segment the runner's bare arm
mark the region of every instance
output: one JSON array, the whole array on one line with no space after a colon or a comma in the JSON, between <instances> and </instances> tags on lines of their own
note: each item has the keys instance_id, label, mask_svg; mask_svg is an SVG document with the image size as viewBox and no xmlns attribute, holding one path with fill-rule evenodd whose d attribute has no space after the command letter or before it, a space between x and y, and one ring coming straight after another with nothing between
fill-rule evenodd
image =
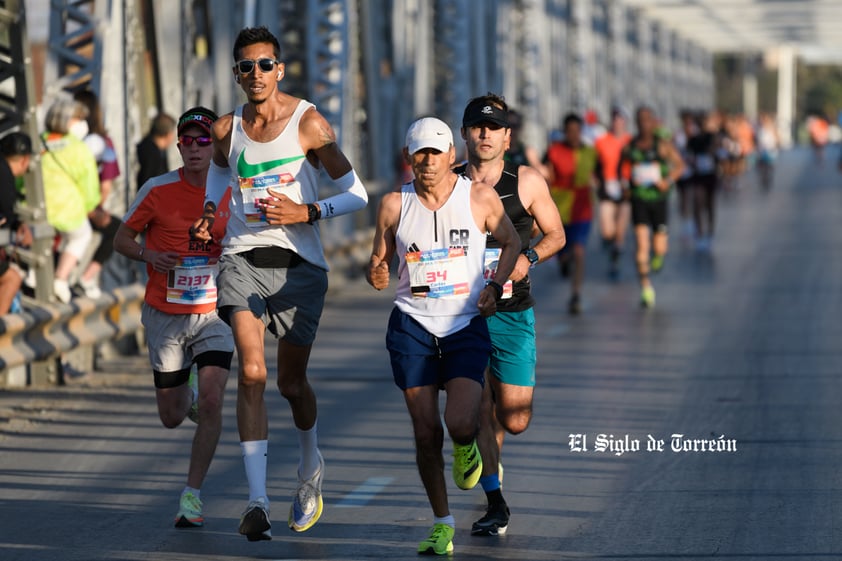
<instances>
[{"instance_id":1,"label":"runner's bare arm","mask_svg":"<svg viewBox=\"0 0 842 561\"><path fill-rule=\"evenodd\" d=\"M541 239L533 246L539 257L539 263L549 259L564 247L566 239L561 219L557 207L550 194L548 185L541 174L532 170L528 167L522 166L519 172L519 190L522 200L525 199L527 211L534 217L536 225L543 235Z\"/></svg>"},{"instance_id":2,"label":"runner's bare arm","mask_svg":"<svg viewBox=\"0 0 842 561\"><path fill-rule=\"evenodd\" d=\"M401 201L401 194L397 192L391 192L384 195L379 207L376 220L376 228L373 242L372 253L369 264L366 270L366 279L375 289L381 290L389 286L389 264L394 256L396 247L395 240L395 233L400 215Z\"/></svg>"},{"instance_id":3,"label":"runner's bare arm","mask_svg":"<svg viewBox=\"0 0 842 561\"><path fill-rule=\"evenodd\" d=\"M661 157L667 160L670 170L667 176L658 186L663 192L667 190L683 175L685 168L684 161L676 147L672 143L666 142L659 143L659 150L661 153Z\"/></svg>"},{"instance_id":4,"label":"runner's bare arm","mask_svg":"<svg viewBox=\"0 0 842 561\"><path fill-rule=\"evenodd\" d=\"M337 144L335 134L331 126L321 114L314 109L310 109L303 114L299 126L299 141L311 165L323 167L340 193L319 201L296 203L284 195L270 189L269 193L275 198L264 210L269 224L289 224L309 222L350 213L365 207L367 203L367 194L365 188L346 157Z\"/></svg>"},{"instance_id":5,"label":"runner's bare arm","mask_svg":"<svg viewBox=\"0 0 842 561\"><path fill-rule=\"evenodd\" d=\"M486 317L494 314L496 310L496 301L502 294L502 286L510 277L520 254L520 241L516 231L511 221L507 215L496 191L486 184L476 182L472 186L471 195L472 211L476 219L478 215L483 219L479 223L481 230L491 233L500 244L501 250L494 279L480 294L477 304L481 315Z\"/></svg>"},{"instance_id":6,"label":"runner's bare arm","mask_svg":"<svg viewBox=\"0 0 842 561\"><path fill-rule=\"evenodd\" d=\"M151 250L147 250L137 242L137 236L141 233L122 223L121 223L114 238L114 249L119 253L133 260L149 263L158 272L167 272L177 264L179 256L178 252L167 252Z\"/></svg>"}]
</instances>

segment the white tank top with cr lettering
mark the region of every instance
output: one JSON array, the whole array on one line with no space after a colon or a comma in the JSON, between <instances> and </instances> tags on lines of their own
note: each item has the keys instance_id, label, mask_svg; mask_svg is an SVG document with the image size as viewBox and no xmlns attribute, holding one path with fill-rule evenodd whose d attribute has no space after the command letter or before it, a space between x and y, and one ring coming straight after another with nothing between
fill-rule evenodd
<instances>
[{"instance_id":1,"label":"white tank top with cr lettering","mask_svg":"<svg viewBox=\"0 0 842 561\"><path fill-rule=\"evenodd\" d=\"M318 224L268 225L255 203L268 196L267 188L283 193L296 203L312 203L318 200L318 170L309 163L299 141L299 123L303 114L314 105L301 99L289 121L281 133L274 139L268 142L257 142L248 137L243 128L242 121L243 106L236 107L233 117L231 143L228 160L236 181L232 186L231 211L223 244L223 254L244 252L255 247L276 246L294 251L307 261L326 270L328 269L321 242Z\"/></svg>"},{"instance_id":2,"label":"white tank top with cr lettering","mask_svg":"<svg viewBox=\"0 0 842 561\"><path fill-rule=\"evenodd\" d=\"M486 234L478 228L471 211L471 180L460 175L447 201L436 211L430 210L421 203L411 182L401 188L402 201L400 218L396 234L396 252L399 258L398 281L395 303L400 310L411 316L433 335L443 337L463 329L479 313L477 306L479 295L486 283L483 278Z\"/></svg>"}]
</instances>

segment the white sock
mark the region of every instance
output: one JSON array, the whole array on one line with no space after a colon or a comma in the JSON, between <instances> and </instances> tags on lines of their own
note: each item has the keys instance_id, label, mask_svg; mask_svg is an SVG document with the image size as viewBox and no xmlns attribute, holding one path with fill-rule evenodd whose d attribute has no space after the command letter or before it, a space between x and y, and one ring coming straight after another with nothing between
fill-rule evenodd
<instances>
[{"instance_id":1,"label":"white sock","mask_svg":"<svg viewBox=\"0 0 842 561\"><path fill-rule=\"evenodd\" d=\"M188 493L192 493L196 498L200 500L200 490L187 486L185 486L183 490L181 495L182 497L186 494Z\"/></svg>"},{"instance_id":2,"label":"white sock","mask_svg":"<svg viewBox=\"0 0 842 561\"><path fill-rule=\"evenodd\" d=\"M262 497L268 502L266 487L267 458L268 450L268 440L258 440L254 441L245 441L240 443L243 456L247 480L249 487L249 502Z\"/></svg>"},{"instance_id":3,"label":"white sock","mask_svg":"<svg viewBox=\"0 0 842 561\"><path fill-rule=\"evenodd\" d=\"M298 429L300 453L300 460L298 469L299 477L303 479L308 479L316 474L320 466L318 455L317 423L314 423L313 428L306 430Z\"/></svg>"},{"instance_id":4,"label":"white sock","mask_svg":"<svg viewBox=\"0 0 842 561\"><path fill-rule=\"evenodd\" d=\"M444 517L438 517L434 516L434 524L445 524L455 529L455 518L450 514Z\"/></svg>"}]
</instances>

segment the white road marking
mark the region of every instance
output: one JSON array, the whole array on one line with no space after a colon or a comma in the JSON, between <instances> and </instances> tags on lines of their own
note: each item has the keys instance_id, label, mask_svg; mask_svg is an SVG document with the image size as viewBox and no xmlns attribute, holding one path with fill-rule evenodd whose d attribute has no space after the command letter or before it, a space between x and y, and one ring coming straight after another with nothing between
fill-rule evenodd
<instances>
[{"instance_id":1,"label":"white road marking","mask_svg":"<svg viewBox=\"0 0 842 561\"><path fill-rule=\"evenodd\" d=\"M340 501L334 506L342 508L366 506L379 492L393 481L394 477L372 477L369 478Z\"/></svg>"}]
</instances>

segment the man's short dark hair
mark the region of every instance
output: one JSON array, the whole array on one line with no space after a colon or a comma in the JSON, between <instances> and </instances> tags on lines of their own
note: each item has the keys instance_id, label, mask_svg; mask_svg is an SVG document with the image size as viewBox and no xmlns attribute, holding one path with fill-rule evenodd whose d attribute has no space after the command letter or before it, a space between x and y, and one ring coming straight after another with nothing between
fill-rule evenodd
<instances>
[{"instance_id":1,"label":"man's short dark hair","mask_svg":"<svg viewBox=\"0 0 842 561\"><path fill-rule=\"evenodd\" d=\"M582 127L584 123L583 119L576 113L568 113L563 120L563 128L566 128L570 123L575 123Z\"/></svg>"},{"instance_id":2,"label":"man's short dark hair","mask_svg":"<svg viewBox=\"0 0 842 561\"><path fill-rule=\"evenodd\" d=\"M654 109L649 105L644 104L637 107L635 114L635 119L639 119L642 114L643 113L647 112L653 116L656 116Z\"/></svg>"},{"instance_id":3,"label":"man's short dark hair","mask_svg":"<svg viewBox=\"0 0 842 561\"><path fill-rule=\"evenodd\" d=\"M281 60L281 48L278 39L264 26L259 27L245 28L240 31L235 40L233 47L233 58L235 62L240 61L240 54L242 49L253 44L264 43L268 43L272 44L274 52L274 56L276 60Z\"/></svg>"},{"instance_id":4,"label":"man's short dark hair","mask_svg":"<svg viewBox=\"0 0 842 561\"><path fill-rule=\"evenodd\" d=\"M13 132L0 139L0 156L7 157L29 155L33 154L31 138L23 132Z\"/></svg>"},{"instance_id":5,"label":"man's short dark hair","mask_svg":"<svg viewBox=\"0 0 842 561\"><path fill-rule=\"evenodd\" d=\"M158 113L153 119L151 124L150 131L153 136L161 138L168 135L174 131L176 124L175 118L166 113Z\"/></svg>"}]
</instances>

